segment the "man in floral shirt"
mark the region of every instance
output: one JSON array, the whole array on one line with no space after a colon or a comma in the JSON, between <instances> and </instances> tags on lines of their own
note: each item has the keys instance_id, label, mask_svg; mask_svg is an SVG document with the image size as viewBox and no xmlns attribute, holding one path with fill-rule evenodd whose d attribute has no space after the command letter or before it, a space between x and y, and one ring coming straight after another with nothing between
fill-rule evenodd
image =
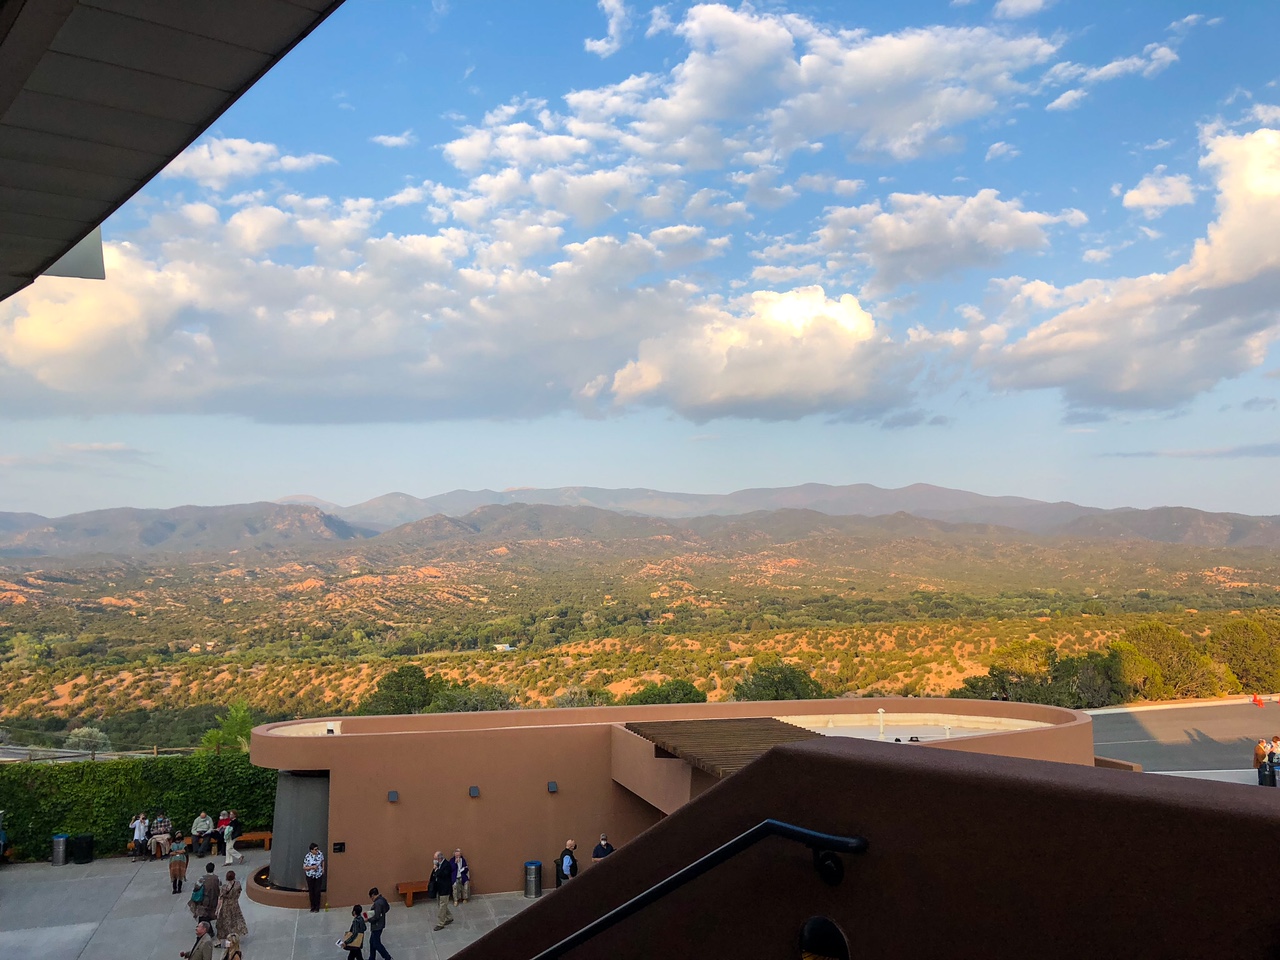
<instances>
[{"instance_id":1,"label":"man in floral shirt","mask_svg":"<svg viewBox=\"0 0 1280 960\"><path fill-rule=\"evenodd\" d=\"M318 844L311 843L308 854L304 858L303 864L310 902L310 912L319 912L321 903L321 886L325 871L325 858Z\"/></svg>"}]
</instances>

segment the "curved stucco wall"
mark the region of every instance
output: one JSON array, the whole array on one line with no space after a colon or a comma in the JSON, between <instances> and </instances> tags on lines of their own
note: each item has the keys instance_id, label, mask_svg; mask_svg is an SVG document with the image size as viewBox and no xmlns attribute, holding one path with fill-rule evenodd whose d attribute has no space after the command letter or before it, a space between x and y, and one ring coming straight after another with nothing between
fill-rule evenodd
<instances>
[{"instance_id":1,"label":"curved stucco wall","mask_svg":"<svg viewBox=\"0 0 1280 960\"><path fill-rule=\"evenodd\" d=\"M643 799L643 784L620 785L613 757L616 727L627 722L874 713L882 707L893 714L937 714L1018 719L1044 725L904 746L1035 758L1084 765L1093 765L1092 727L1088 715L1042 705L908 698L817 701L687 704L309 720L266 725L252 731L251 758L255 764L287 771L329 771L329 902L336 907L362 901L371 885L393 891L397 882L425 879L432 851L462 845L472 866L476 894L519 889L525 859L551 860L568 836L578 839L587 854L598 833L607 831L616 844L627 842L660 820L664 812ZM306 896L272 891L250 884L249 897L260 902L302 906ZM707 787L701 770L687 778L690 797ZM649 763L655 777L670 779L669 761ZM346 845L343 853L332 853L334 842ZM628 776L647 776L633 765ZM469 796L471 785L479 788L479 797Z\"/></svg>"}]
</instances>

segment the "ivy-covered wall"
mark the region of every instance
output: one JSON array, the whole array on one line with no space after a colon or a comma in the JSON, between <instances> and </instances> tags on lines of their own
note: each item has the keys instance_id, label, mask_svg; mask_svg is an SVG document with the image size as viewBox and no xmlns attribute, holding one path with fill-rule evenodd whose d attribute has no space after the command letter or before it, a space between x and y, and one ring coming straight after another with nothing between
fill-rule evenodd
<instances>
[{"instance_id":1,"label":"ivy-covered wall","mask_svg":"<svg viewBox=\"0 0 1280 960\"><path fill-rule=\"evenodd\" d=\"M245 753L209 754L174 757L133 758L67 763L12 763L0 765L0 809L6 810L5 827L18 859L37 860L49 858L54 833L93 834L97 857L124 852L131 835L129 823L135 813L163 809L185 834L202 809L215 818L221 809L235 808L246 831L272 828L277 771L253 766Z\"/></svg>"}]
</instances>

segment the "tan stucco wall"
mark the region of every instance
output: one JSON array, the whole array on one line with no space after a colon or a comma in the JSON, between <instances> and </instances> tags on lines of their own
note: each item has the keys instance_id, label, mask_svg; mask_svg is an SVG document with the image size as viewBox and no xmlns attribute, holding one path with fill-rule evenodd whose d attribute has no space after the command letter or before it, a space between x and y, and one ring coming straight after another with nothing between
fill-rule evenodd
<instances>
[{"instance_id":1,"label":"tan stucco wall","mask_svg":"<svg viewBox=\"0 0 1280 960\"><path fill-rule=\"evenodd\" d=\"M873 712L882 705L887 711L1011 716L1051 723L1051 727L989 734L922 745L933 748L1039 758L1092 766L1093 748L1090 718L1067 710L1023 704L889 698L779 703L732 703L515 711L500 713L341 718L339 734L324 735L326 720L267 725L254 730L250 754L255 764L284 770L330 770L328 841L346 844L345 853L329 854L328 902L334 907L365 901L372 885L391 895L397 882L426 879L433 851L462 847L472 867L474 894L520 889L525 859L544 862L544 886L553 884L552 861L568 837L578 840L581 868L589 869L591 849L601 831L622 845L658 821L679 796L697 796L716 781L680 761L654 761L636 736L614 726L631 721ZM305 894L272 893L250 884L250 898L282 905L305 905ZM635 791L624 789L614 778L619 771ZM481 788L478 800L467 796L471 785ZM386 800L391 790L399 792L399 803ZM547 793L550 780L558 782L558 793ZM298 735L303 724L312 735Z\"/></svg>"}]
</instances>

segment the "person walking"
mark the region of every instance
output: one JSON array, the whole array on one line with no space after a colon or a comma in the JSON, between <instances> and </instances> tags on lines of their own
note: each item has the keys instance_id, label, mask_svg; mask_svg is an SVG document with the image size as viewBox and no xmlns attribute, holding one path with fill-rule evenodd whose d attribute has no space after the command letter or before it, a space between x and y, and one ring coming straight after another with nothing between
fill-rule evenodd
<instances>
[{"instance_id":1,"label":"person walking","mask_svg":"<svg viewBox=\"0 0 1280 960\"><path fill-rule=\"evenodd\" d=\"M1258 785L1267 786L1270 746L1269 742L1264 738L1260 738L1255 745L1253 755L1253 767L1257 771Z\"/></svg>"},{"instance_id":2,"label":"person walking","mask_svg":"<svg viewBox=\"0 0 1280 960\"><path fill-rule=\"evenodd\" d=\"M169 865L169 874L171 882L172 894L178 894L182 892L182 888L185 881L188 864L187 844L180 831L176 831L170 848Z\"/></svg>"},{"instance_id":3,"label":"person walking","mask_svg":"<svg viewBox=\"0 0 1280 960\"><path fill-rule=\"evenodd\" d=\"M578 865L574 852L576 848L576 841L568 839L556 862L556 887L559 888L563 883L577 875L578 871Z\"/></svg>"},{"instance_id":4,"label":"person walking","mask_svg":"<svg viewBox=\"0 0 1280 960\"><path fill-rule=\"evenodd\" d=\"M378 960L379 954L383 960L392 960L391 956L381 941L389 906L387 899L380 894L378 888L374 887L369 890L369 895L371 899L371 911L372 915L369 920L369 960Z\"/></svg>"},{"instance_id":5,"label":"person walking","mask_svg":"<svg viewBox=\"0 0 1280 960\"><path fill-rule=\"evenodd\" d=\"M192 853L201 858L208 855L212 839L212 835L215 828L214 821L203 809L198 817L194 820L191 828L192 846Z\"/></svg>"},{"instance_id":6,"label":"person walking","mask_svg":"<svg viewBox=\"0 0 1280 960\"><path fill-rule=\"evenodd\" d=\"M341 947L348 951L348 960L363 960L362 948L367 926L362 914L362 907L358 904L352 907L352 922L347 933L340 942Z\"/></svg>"},{"instance_id":7,"label":"person walking","mask_svg":"<svg viewBox=\"0 0 1280 960\"><path fill-rule=\"evenodd\" d=\"M212 931L208 922L202 920L196 923L196 940L190 951L181 951L178 956L184 960L213 960L213 946Z\"/></svg>"},{"instance_id":8,"label":"person walking","mask_svg":"<svg viewBox=\"0 0 1280 960\"><path fill-rule=\"evenodd\" d=\"M456 848L451 861L452 889L452 897L454 902L460 905L470 898L470 879L469 866L460 848Z\"/></svg>"},{"instance_id":9,"label":"person walking","mask_svg":"<svg viewBox=\"0 0 1280 960\"><path fill-rule=\"evenodd\" d=\"M246 863L246 857L235 849L235 840L244 832L235 810L230 810L228 824L224 828L224 834L226 850L224 865L230 865L235 862Z\"/></svg>"},{"instance_id":10,"label":"person walking","mask_svg":"<svg viewBox=\"0 0 1280 960\"><path fill-rule=\"evenodd\" d=\"M217 849L217 855L225 855L225 836L224 832L226 827L230 822L229 812L223 809L220 813L215 825L214 834L215 842Z\"/></svg>"},{"instance_id":11,"label":"person walking","mask_svg":"<svg viewBox=\"0 0 1280 960\"><path fill-rule=\"evenodd\" d=\"M312 842L303 861L304 874L308 890L310 905L310 912L315 913L319 912L321 903L321 887L325 871L325 858L318 844Z\"/></svg>"},{"instance_id":12,"label":"person walking","mask_svg":"<svg viewBox=\"0 0 1280 960\"><path fill-rule=\"evenodd\" d=\"M227 871L225 880L220 886L216 918L216 928L219 936L225 943L231 936L242 937L248 934L246 922L239 903L242 887L234 871Z\"/></svg>"},{"instance_id":13,"label":"person walking","mask_svg":"<svg viewBox=\"0 0 1280 960\"><path fill-rule=\"evenodd\" d=\"M210 935L215 934L214 919L217 915L218 901L220 894L220 885L214 871L216 866L210 861L206 866L206 874L194 885L188 905L194 917L209 924Z\"/></svg>"},{"instance_id":14,"label":"person walking","mask_svg":"<svg viewBox=\"0 0 1280 960\"><path fill-rule=\"evenodd\" d=\"M146 849L149 826L145 812L136 815L131 822L132 838L132 851L131 862L136 862L139 855L143 854Z\"/></svg>"},{"instance_id":15,"label":"person walking","mask_svg":"<svg viewBox=\"0 0 1280 960\"><path fill-rule=\"evenodd\" d=\"M240 946L238 937L233 936L228 939L226 948L221 960L243 960L243 955Z\"/></svg>"},{"instance_id":16,"label":"person walking","mask_svg":"<svg viewBox=\"0 0 1280 960\"><path fill-rule=\"evenodd\" d=\"M598 843L593 850L591 859L593 864L597 864L613 853L615 848L608 840L606 834L602 833Z\"/></svg>"},{"instance_id":17,"label":"person walking","mask_svg":"<svg viewBox=\"0 0 1280 960\"><path fill-rule=\"evenodd\" d=\"M436 851L433 860L433 870L428 894L437 896L438 908L437 924L433 929L438 932L454 921L449 908L449 903L453 888L452 869L451 862L444 857L442 851Z\"/></svg>"}]
</instances>

